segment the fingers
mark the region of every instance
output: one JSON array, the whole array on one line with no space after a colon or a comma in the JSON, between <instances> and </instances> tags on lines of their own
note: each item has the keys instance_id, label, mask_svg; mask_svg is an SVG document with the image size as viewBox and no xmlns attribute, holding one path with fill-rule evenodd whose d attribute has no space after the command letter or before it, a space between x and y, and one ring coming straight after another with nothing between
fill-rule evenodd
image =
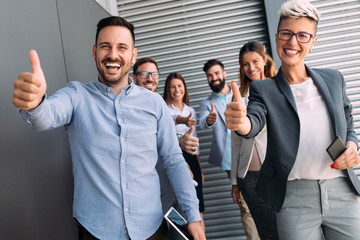
<instances>
[{"instance_id":1,"label":"fingers","mask_svg":"<svg viewBox=\"0 0 360 240\"><path fill-rule=\"evenodd\" d=\"M233 94L235 101L235 102L239 102L241 101L241 97L238 86L237 85L235 81L231 81L231 86Z\"/></svg>"},{"instance_id":2,"label":"fingers","mask_svg":"<svg viewBox=\"0 0 360 240\"><path fill-rule=\"evenodd\" d=\"M189 130L184 134L192 135L193 131L194 131L194 127L193 126L189 128Z\"/></svg>"},{"instance_id":3,"label":"fingers","mask_svg":"<svg viewBox=\"0 0 360 240\"><path fill-rule=\"evenodd\" d=\"M347 142L347 148L336 160L330 167L337 170L342 170L350 168L352 168L357 165L359 164L359 158L360 160L359 153L358 155L356 144L355 147L351 147Z\"/></svg>"},{"instance_id":4,"label":"fingers","mask_svg":"<svg viewBox=\"0 0 360 240\"><path fill-rule=\"evenodd\" d=\"M43 72L41 67L39 58L37 52L34 50L30 50L29 55L30 62L33 70L33 73L37 75L43 75Z\"/></svg>"},{"instance_id":5,"label":"fingers","mask_svg":"<svg viewBox=\"0 0 360 240\"><path fill-rule=\"evenodd\" d=\"M197 153L199 144L199 140L198 138L191 135L192 131L193 131L193 127L191 127L179 140L180 145L181 149L188 153L192 155L194 155Z\"/></svg>"},{"instance_id":6,"label":"fingers","mask_svg":"<svg viewBox=\"0 0 360 240\"><path fill-rule=\"evenodd\" d=\"M189 118L191 119L192 117L192 112L190 110L190 113L188 117Z\"/></svg>"},{"instance_id":7,"label":"fingers","mask_svg":"<svg viewBox=\"0 0 360 240\"><path fill-rule=\"evenodd\" d=\"M18 78L14 83L13 98L13 104L17 107L23 110L27 110L35 108L40 104L46 91L46 82L40 65L40 61L37 54L35 50L31 50L29 53L29 57L30 61L33 71L32 73L28 72L21 73Z\"/></svg>"},{"instance_id":8,"label":"fingers","mask_svg":"<svg viewBox=\"0 0 360 240\"><path fill-rule=\"evenodd\" d=\"M213 103L211 103L211 112L215 112L215 107Z\"/></svg>"},{"instance_id":9,"label":"fingers","mask_svg":"<svg viewBox=\"0 0 360 240\"><path fill-rule=\"evenodd\" d=\"M265 79L264 75L264 71L261 71L260 74L260 80L261 80Z\"/></svg>"}]
</instances>

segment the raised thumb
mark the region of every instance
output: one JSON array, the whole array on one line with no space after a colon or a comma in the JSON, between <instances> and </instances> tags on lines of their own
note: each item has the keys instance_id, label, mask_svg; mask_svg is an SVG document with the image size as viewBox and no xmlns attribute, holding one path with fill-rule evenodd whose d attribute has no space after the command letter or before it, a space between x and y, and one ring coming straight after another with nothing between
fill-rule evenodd
<instances>
[{"instance_id":1,"label":"raised thumb","mask_svg":"<svg viewBox=\"0 0 360 240\"><path fill-rule=\"evenodd\" d=\"M189 130L184 134L188 134L191 135L192 134L194 130L194 126L190 127Z\"/></svg>"}]
</instances>

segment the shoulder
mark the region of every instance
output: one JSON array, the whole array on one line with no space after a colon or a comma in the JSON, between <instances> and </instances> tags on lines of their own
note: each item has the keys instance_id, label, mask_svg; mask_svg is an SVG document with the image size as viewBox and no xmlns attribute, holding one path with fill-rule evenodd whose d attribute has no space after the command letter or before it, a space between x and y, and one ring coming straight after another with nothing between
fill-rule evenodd
<instances>
[{"instance_id":1,"label":"shoulder","mask_svg":"<svg viewBox=\"0 0 360 240\"><path fill-rule=\"evenodd\" d=\"M339 70L335 69L323 68L310 68L311 72L312 70L313 72L318 74L325 78L330 78L337 77L342 78L342 75Z\"/></svg>"},{"instance_id":2,"label":"shoulder","mask_svg":"<svg viewBox=\"0 0 360 240\"><path fill-rule=\"evenodd\" d=\"M259 90L264 88L267 89L277 88L277 84L274 77L266 79L257 81L252 81L250 84L250 88L249 92L252 88L252 91L254 88L259 89Z\"/></svg>"},{"instance_id":3,"label":"shoulder","mask_svg":"<svg viewBox=\"0 0 360 240\"><path fill-rule=\"evenodd\" d=\"M200 102L201 105L205 105L209 104L212 100L214 96L213 97L213 93L211 93L208 97Z\"/></svg>"}]
</instances>

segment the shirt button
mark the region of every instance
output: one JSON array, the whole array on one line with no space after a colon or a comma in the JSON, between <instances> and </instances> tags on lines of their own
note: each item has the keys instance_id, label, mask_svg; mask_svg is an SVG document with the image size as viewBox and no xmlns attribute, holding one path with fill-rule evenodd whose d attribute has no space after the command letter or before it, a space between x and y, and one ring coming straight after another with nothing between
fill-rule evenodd
<instances>
[{"instance_id":1,"label":"shirt button","mask_svg":"<svg viewBox=\"0 0 360 240\"><path fill-rule=\"evenodd\" d=\"M121 141L124 141L124 139L125 138L121 137Z\"/></svg>"},{"instance_id":2,"label":"shirt button","mask_svg":"<svg viewBox=\"0 0 360 240\"><path fill-rule=\"evenodd\" d=\"M109 92L111 91L110 88L106 88L106 91Z\"/></svg>"},{"instance_id":3,"label":"shirt button","mask_svg":"<svg viewBox=\"0 0 360 240\"><path fill-rule=\"evenodd\" d=\"M125 184L121 185L124 187L122 188L126 188L126 185Z\"/></svg>"},{"instance_id":4,"label":"shirt button","mask_svg":"<svg viewBox=\"0 0 360 240\"><path fill-rule=\"evenodd\" d=\"M125 212L128 212L128 208L125 208Z\"/></svg>"},{"instance_id":5,"label":"shirt button","mask_svg":"<svg viewBox=\"0 0 360 240\"><path fill-rule=\"evenodd\" d=\"M125 162L125 160L121 160L121 163L124 164Z\"/></svg>"}]
</instances>

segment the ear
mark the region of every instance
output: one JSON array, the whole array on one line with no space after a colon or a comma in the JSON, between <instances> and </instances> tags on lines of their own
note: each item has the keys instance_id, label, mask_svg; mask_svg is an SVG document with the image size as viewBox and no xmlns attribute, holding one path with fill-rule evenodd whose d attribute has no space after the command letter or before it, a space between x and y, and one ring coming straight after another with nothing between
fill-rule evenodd
<instances>
[{"instance_id":1,"label":"ear","mask_svg":"<svg viewBox=\"0 0 360 240\"><path fill-rule=\"evenodd\" d=\"M132 79L134 80L135 84L137 84L136 81L136 75L132 74Z\"/></svg>"},{"instance_id":2,"label":"ear","mask_svg":"<svg viewBox=\"0 0 360 240\"><path fill-rule=\"evenodd\" d=\"M134 48L133 51L132 56L133 54L132 60L132 64L135 64L137 56L137 48Z\"/></svg>"},{"instance_id":3,"label":"ear","mask_svg":"<svg viewBox=\"0 0 360 240\"><path fill-rule=\"evenodd\" d=\"M226 75L227 75L226 71L223 71L223 75L226 80Z\"/></svg>"},{"instance_id":4,"label":"ear","mask_svg":"<svg viewBox=\"0 0 360 240\"><path fill-rule=\"evenodd\" d=\"M96 51L96 46L94 43L92 50L94 60L96 61L95 57L96 59L95 55Z\"/></svg>"}]
</instances>

